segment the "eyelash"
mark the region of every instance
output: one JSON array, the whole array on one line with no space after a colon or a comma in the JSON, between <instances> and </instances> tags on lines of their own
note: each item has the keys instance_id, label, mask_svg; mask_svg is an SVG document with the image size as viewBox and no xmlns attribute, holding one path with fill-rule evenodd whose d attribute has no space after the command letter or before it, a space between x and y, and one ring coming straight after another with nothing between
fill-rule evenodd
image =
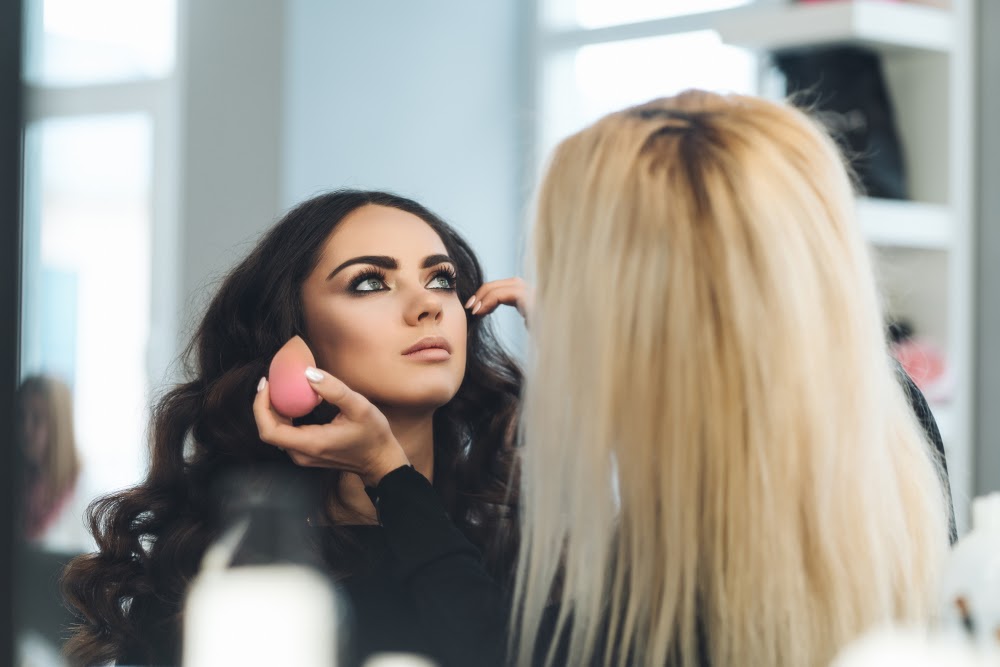
<instances>
[{"instance_id":1,"label":"eyelash","mask_svg":"<svg viewBox=\"0 0 1000 667\"><path fill-rule=\"evenodd\" d=\"M362 295L371 292L387 291L386 288L375 290L359 290L360 285L369 280L377 280L385 284L386 280L386 275L383 270L371 267L364 270L354 277L350 284L350 292ZM431 277L431 281L443 276L448 277L449 287L431 288L446 291L455 291L457 288L457 273L453 267L446 265L437 269Z\"/></svg>"},{"instance_id":2,"label":"eyelash","mask_svg":"<svg viewBox=\"0 0 1000 667\"><path fill-rule=\"evenodd\" d=\"M385 291L385 288L377 290L359 290L358 287L365 282L369 280L377 280L385 284L386 280L386 276L385 272L377 268L367 268L362 271L351 280L350 287L350 292L358 294L364 294L368 292L381 291Z\"/></svg>"},{"instance_id":3,"label":"eyelash","mask_svg":"<svg viewBox=\"0 0 1000 667\"><path fill-rule=\"evenodd\" d=\"M432 281L437 278L444 276L448 277L449 287L447 288L433 288L436 289L440 289L446 291L455 291L457 288L457 273L455 269L449 265L445 265L435 271L431 279Z\"/></svg>"}]
</instances>

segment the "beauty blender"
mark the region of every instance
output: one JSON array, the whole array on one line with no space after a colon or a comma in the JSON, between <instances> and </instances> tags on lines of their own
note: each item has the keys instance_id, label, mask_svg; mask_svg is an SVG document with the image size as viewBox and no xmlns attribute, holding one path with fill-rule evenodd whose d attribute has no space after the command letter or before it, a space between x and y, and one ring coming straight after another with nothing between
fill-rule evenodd
<instances>
[{"instance_id":1,"label":"beauty blender","mask_svg":"<svg viewBox=\"0 0 1000 667\"><path fill-rule=\"evenodd\" d=\"M315 367L314 356L302 338L298 336L294 336L280 348L271 361L268 378L271 403L277 412L289 418L297 418L309 414L321 400L314 390L305 376L305 370L310 366Z\"/></svg>"}]
</instances>

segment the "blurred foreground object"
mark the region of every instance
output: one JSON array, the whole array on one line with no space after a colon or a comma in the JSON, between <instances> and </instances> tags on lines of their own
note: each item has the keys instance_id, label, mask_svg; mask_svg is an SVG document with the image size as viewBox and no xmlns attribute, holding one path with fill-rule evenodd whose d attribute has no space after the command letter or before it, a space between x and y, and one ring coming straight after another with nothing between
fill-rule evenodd
<instances>
[{"instance_id":1,"label":"blurred foreground object","mask_svg":"<svg viewBox=\"0 0 1000 667\"><path fill-rule=\"evenodd\" d=\"M845 647L831 663L831 667L994 667L997 663L978 652L968 643L957 638L912 628L886 628L866 635Z\"/></svg>"},{"instance_id":2,"label":"blurred foreground object","mask_svg":"<svg viewBox=\"0 0 1000 667\"><path fill-rule=\"evenodd\" d=\"M337 601L332 582L315 565L308 546L305 500L291 481L273 471L264 470L233 476L222 490L224 534L205 552L200 573L195 577L184 605L183 667L217 667L221 665L259 666L292 665L299 667L334 667L338 664L337 635Z\"/></svg>"},{"instance_id":3,"label":"blurred foreground object","mask_svg":"<svg viewBox=\"0 0 1000 667\"><path fill-rule=\"evenodd\" d=\"M942 587L942 629L955 636L965 637L981 650L990 654L1000 665L1000 493L994 493L972 500L972 530L955 544L947 564Z\"/></svg>"}]
</instances>

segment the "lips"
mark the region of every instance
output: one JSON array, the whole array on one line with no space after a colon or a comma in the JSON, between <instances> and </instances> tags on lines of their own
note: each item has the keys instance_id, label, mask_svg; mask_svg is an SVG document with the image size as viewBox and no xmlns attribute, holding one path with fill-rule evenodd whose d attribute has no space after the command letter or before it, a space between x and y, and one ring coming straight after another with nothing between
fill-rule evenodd
<instances>
[{"instance_id":1,"label":"lips","mask_svg":"<svg viewBox=\"0 0 1000 667\"><path fill-rule=\"evenodd\" d=\"M438 336L422 338L413 345L402 352L403 356L409 356L418 354L426 350L434 351L437 350L439 355L446 353L450 356L451 350L450 344L445 338Z\"/></svg>"}]
</instances>

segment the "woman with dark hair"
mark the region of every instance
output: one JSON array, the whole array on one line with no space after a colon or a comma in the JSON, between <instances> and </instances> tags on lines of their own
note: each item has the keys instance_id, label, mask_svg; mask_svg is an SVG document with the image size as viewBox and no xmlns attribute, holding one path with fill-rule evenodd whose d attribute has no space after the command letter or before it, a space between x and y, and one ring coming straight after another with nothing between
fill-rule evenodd
<instances>
[{"instance_id":1,"label":"woman with dark hair","mask_svg":"<svg viewBox=\"0 0 1000 667\"><path fill-rule=\"evenodd\" d=\"M518 278L483 284L483 272L470 247L448 225L418 203L387 193L339 190L312 198L291 210L223 281L186 352L191 378L168 392L157 404L151 426L152 458L147 478L137 487L102 498L92 506L91 524L100 552L75 559L64 574L64 591L82 619L65 652L74 663L173 664L179 662L180 617L185 593L206 549L222 530L210 511L214 490L232 471L249 464L269 464L297 474L317 499L307 520L316 550L345 594L352 618L348 665L378 651L409 651L428 655L443 665L481 663L499 659L505 624L504 585L516 551L517 497L511 486L522 374L516 362L501 348L483 317L503 302L523 310L528 291ZM265 377L274 354L293 336L302 336L316 357L316 367L307 371L316 394L325 399L307 418L291 421L273 410Z\"/></svg>"}]
</instances>

